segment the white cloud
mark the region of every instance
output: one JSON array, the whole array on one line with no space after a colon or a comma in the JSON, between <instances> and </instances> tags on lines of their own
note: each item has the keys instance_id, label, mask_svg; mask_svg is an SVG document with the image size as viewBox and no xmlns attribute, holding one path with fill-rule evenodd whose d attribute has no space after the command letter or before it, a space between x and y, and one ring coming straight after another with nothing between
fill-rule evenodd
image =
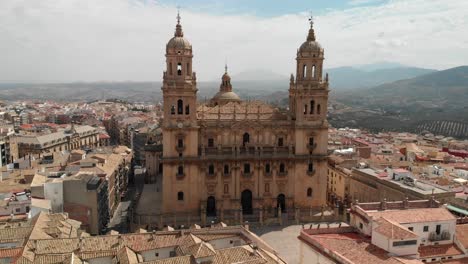
<instances>
[{"instance_id":1,"label":"white cloud","mask_svg":"<svg viewBox=\"0 0 468 264\"><path fill-rule=\"evenodd\" d=\"M173 35L176 11L174 7L160 6L154 1L122 0L43 0L39 1L15 0L0 0L0 51L2 62L0 66L0 80L32 81L161 80L164 63L165 44ZM468 57L468 1L457 0L395 0L378 6L358 6L342 11L333 10L316 18L316 34L326 53L326 66L330 67L386 61L393 61L411 65L439 69L465 64ZM185 35L194 46L194 67L200 80L218 79L223 72L224 61L227 56L232 73L254 68L263 68L287 75L295 70L295 51L305 39L308 29L306 14L293 14L270 18L262 18L249 15L223 16L182 10L182 22Z\"/></svg>"}]
</instances>

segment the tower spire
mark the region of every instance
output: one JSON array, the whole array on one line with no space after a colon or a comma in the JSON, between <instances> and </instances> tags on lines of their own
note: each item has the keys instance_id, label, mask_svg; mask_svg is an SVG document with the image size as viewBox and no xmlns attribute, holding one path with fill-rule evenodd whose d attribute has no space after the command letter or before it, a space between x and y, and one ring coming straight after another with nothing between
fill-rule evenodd
<instances>
[{"instance_id":1,"label":"tower spire","mask_svg":"<svg viewBox=\"0 0 468 264\"><path fill-rule=\"evenodd\" d=\"M314 22L313 17L311 14L309 18L310 27L309 32L307 37L307 41L314 41L316 40L315 36L314 27L313 29Z\"/></svg>"},{"instance_id":2,"label":"tower spire","mask_svg":"<svg viewBox=\"0 0 468 264\"><path fill-rule=\"evenodd\" d=\"M183 37L183 33L181 24L180 23L181 16L180 15L180 9L178 8L177 15L176 17L177 21L176 30L174 36L177 37Z\"/></svg>"}]
</instances>

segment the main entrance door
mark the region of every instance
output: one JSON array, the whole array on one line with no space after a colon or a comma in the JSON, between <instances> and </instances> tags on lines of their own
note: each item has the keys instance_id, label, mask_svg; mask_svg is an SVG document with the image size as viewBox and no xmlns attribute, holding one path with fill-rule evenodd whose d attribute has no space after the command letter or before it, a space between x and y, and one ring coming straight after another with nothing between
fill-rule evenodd
<instances>
[{"instance_id":1,"label":"main entrance door","mask_svg":"<svg viewBox=\"0 0 468 264\"><path fill-rule=\"evenodd\" d=\"M215 197L211 196L207 198L207 212L206 210L207 216L216 216L216 202Z\"/></svg>"},{"instance_id":2,"label":"main entrance door","mask_svg":"<svg viewBox=\"0 0 468 264\"><path fill-rule=\"evenodd\" d=\"M246 189L241 194L241 202L243 213L243 214L248 215L253 213L252 202L252 193L250 190Z\"/></svg>"},{"instance_id":3,"label":"main entrance door","mask_svg":"<svg viewBox=\"0 0 468 264\"><path fill-rule=\"evenodd\" d=\"M286 199L284 194L279 194L277 197L277 208L281 208L281 212L284 213L286 212Z\"/></svg>"}]
</instances>

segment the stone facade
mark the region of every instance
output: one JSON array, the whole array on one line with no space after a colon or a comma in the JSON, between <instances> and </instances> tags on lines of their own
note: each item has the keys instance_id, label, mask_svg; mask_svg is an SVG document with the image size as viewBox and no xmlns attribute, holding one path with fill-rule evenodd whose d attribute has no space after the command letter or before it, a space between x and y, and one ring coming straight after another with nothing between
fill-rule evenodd
<instances>
[{"instance_id":1,"label":"stone facade","mask_svg":"<svg viewBox=\"0 0 468 264\"><path fill-rule=\"evenodd\" d=\"M162 132L161 147L148 147L154 154L146 156L147 164L152 164L152 170L156 175L162 174L162 213L187 213L204 216L216 216L227 210L242 211L244 215L254 214L261 208L293 212L296 208L305 209L318 208L326 204L327 170L327 142L328 124L327 120L328 84L328 76L322 78L324 50L315 39L314 29L311 25L307 39L297 51L297 63L296 76L292 75L289 86L289 109L279 109L265 103L256 101L242 101L232 90L231 79L226 71L222 78L220 90L209 102L202 104L197 103L197 88L196 75L192 68L192 45L183 37L182 26L178 20L175 35L168 43L166 49L167 70L163 74L164 117L161 126ZM148 159L159 159L162 166L156 165L160 162Z\"/></svg>"},{"instance_id":2,"label":"stone facade","mask_svg":"<svg viewBox=\"0 0 468 264\"><path fill-rule=\"evenodd\" d=\"M34 154L38 155L48 153L66 150L73 150L88 147L90 148L99 146L99 132L96 128L89 126L76 126L72 124L72 125L69 129L41 135L36 134L28 135L16 135L11 137L11 154L14 159L22 158L30 154Z\"/></svg>"}]
</instances>

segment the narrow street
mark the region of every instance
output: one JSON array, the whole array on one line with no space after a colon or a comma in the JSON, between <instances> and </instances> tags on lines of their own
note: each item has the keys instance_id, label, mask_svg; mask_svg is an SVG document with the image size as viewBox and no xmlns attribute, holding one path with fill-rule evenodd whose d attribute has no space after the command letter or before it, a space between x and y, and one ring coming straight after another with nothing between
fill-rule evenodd
<instances>
[{"instance_id":1,"label":"narrow street","mask_svg":"<svg viewBox=\"0 0 468 264\"><path fill-rule=\"evenodd\" d=\"M137 195L141 195L143 189L144 183L144 174L136 174L134 184L128 186L126 195L120 202L116 211L114 215L110 220L108 227L108 230L114 230L120 233L127 233L130 232L127 219L131 216L127 215L130 213L129 209L135 199Z\"/></svg>"}]
</instances>

